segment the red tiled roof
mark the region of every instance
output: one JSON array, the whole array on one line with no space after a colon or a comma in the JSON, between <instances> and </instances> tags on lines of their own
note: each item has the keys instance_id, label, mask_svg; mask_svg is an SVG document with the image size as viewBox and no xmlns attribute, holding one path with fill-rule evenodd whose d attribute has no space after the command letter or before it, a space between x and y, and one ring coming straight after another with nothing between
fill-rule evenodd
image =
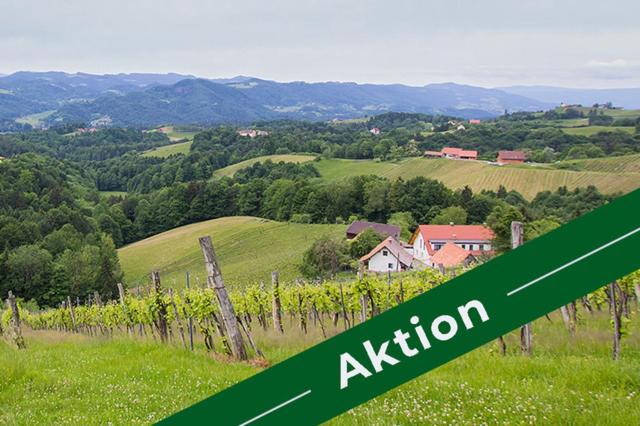
<instances>
[{"instance_id":1,"label":"red tiled roof","mask_svg":"<svg viewBox=\"0 0 640 426\"><path fill-rule=\"evenodd\" d=\"M522 161L526 160L526 155L524 152L520 151L513 151L501 150L498 154L498 159L509 160L522 160Z\"/></svg>"},{"instance_id":2,"label":"red tiled roof","mask_svg":"<svg viewBox=\"0 0 640 426\"><path fill-rule=\"evenodd\" d=\"M435 253L431 259L432 265L437 265L441 264L445 267L451 267L463 264L468 257L473 257L472 253L460 247L453 243L450 242L445 244L442 248L435 252Z\"/></svg>"},{"instance_id":3,"label":"red tiled roof","mask_svg":"<svg viewBox=\"0 0 640 426\"><path fill-rule=\"evenodd\" d=\"M444 155L443 154L442 152L434 151L425 151L424 154L426 156L436 156L440 157Z\"/></svg>"},{"instance_id":4,"label":"red tiled roof","mask_svg":"<svg viewBox=\"0 0 640 426\"><path fill-rule=\"evenodd\" d=\"M405 250L402 246L396 239L392 237L388 237L379 244L366 255L360 258L360 262L364 262L368 260L381 250L385 248L403 264L407 266L411 265L413 258L413 256Z\"/></svg>"},{"instance_id":5,"label":"red tiled roof","mask_svg":"<svg viewBox=\"0 0 640 426\"><path fill-rule=\"evenodd\" d=\"M464 150L460 148L447 147L443 147L441 151L443 155L450 155L460 157L477 157L477 151L473 150Z\"/></svg>"},{"instance_id":6,"label":"red tiled roof","mask_svg":"<svg viewBox=\"0 0 640 426\"><path fill-rule=\"evenodd\" d=\"M494 237L493 231L489 228L482 225L420 225L409 241L412 244L419 233L422 234L428 253L433 256L433 251L430 244L426 243L430 241L445 241L449 242L460 241L491 241Z\"/></svg>"}]
</instances>

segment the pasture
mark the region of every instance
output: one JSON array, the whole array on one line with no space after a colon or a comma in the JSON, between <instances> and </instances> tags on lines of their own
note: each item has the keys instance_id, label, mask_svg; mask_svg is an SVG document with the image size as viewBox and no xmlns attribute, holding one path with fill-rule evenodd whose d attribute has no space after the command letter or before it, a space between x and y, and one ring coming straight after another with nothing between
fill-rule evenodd
<instances>
[{"instance_id":1,"label":"pasture","mask_svg":"<svg viewBox=\"0 0 640 426\"><path fill-rule=\"evenodd\" d=\"M561 186L566 186L570 189L594 185L603 193L628 192L640 187L640 175L634 171L640 164L640 156L630 156L634 158L621 160L628 165L621 171L596 171L598 160L592 160L588 167L595 168L577 171L556 169L531 165L503 166L492 165L479 161L472 161L441 159L412 158L394 162L383 162L372 160L346 160L338 159L322 160L315 163L324 181L337 181L351 176L372 174L393 179L400 177L408 179L420 176L439 180L447 186L454 189L461 188L467 185L475 191L488 190L497 190L500 185L504 185L508 190L516 190L529 200L539 192L546 190L554 190ZM616 162L612 159L605 159L604 163ZM602 167L614 167L610 164Z\"/></svg>"},{"instance_id":2,"label":"pasture","mask_svg":"<svg viewBox=\"0 0 640 426\"><path fill-rule=\"evenodd\" d=\"M205 283L205 274L202 253L197 240L202 236L211 235L226 282L232 287L260 281L270 282L270 271L278 270L283 280L294 280L298 274L298 266L301 262L304 251L318 238L325 235L341 236L346 229L345 225L300 224L278 222L252 217L228 217L206 221L177 228L145 239L119 249L118 254L127 285L131 287L149 283L149 275L152 270L159 270L166 285L183 287L185 278L185 272L189 271L194 281L198 279Z\"/></svg>"},{"instance_id":3,"label":"pasture","mask_svg":"<svg viewBox=\"0 0 640 426\"><path fill-rule=\"evenodd\" d=\"M563 132L573 135L591 136L601 132L625 132L629 134L635 134L635 127L623 127L601 126L587 126L583 127L562 127Z\"/></svg>"},{"instance_id":4,"label":"pasture","mask_svg":"<svg viewBox=\"0 0 640 426\"><path fill-rule=\"evenodd\" d=\"M623 339L622 357L618 362L610 359L610 325L606 310L593 315L583 312L575 335L569 335L558 313L534 322L534 354L530 358L519 355L519 338L516 331L506 335L508 355L501 356L495 342L484 346L342 415L327 423L332 425L487 424L562 424L585 425L599 424L620 425L640 424L640 326L635 315L629 323L629 332ZM294 321L285 320L285 335L254 327L254 337L267 358L262 362L233 363L221 356L208 354L200 344L193 353L180 347L178 343L163 345L144 338L129 338L119 334L113 338L87 336L49 331L26 331L27 350L18 351L0 341L0 424L45 424L124 425L149 424L159 420L260 371L265 366L279 362L322 340L316 327L305 336ZM329 328L329 336L338 333L339 329Z\"/></svg>"}]
</instances>

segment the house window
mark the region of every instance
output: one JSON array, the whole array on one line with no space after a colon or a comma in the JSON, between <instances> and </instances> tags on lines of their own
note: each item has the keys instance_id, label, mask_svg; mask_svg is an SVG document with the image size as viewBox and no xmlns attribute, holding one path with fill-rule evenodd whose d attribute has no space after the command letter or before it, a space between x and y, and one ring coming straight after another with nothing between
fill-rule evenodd
<instances>
[{"instance_id":1,"label":"house window","mask_svg":"<svg viewBox=\"0 0 640 426\"><path fill-rule=\"evenodd\" d=\"M388 256L388 252L387 250L383 250L382 252L383 256Z\"/></svg>"},{"instance_id":2,"label":"house window","mask_svg":"<svg viewBox=\"0 0 640 426\"><path fill-rule=\"evenodd\" d=\"M434 244L433 247L434 251L436 251L442 248L443 245L441 244Z\"/></svg>"},{"instance_id":3,"label":"house window","mask_svg":"<svg viewBox=\"0 0 640 426\"><path fill-rule=\"evenodd\" d=\"M462 244L462 248L465 249L466 249L466 245L464 244Z\"/></svg>"},{"instance_id":4,"label":"house window","mask_svg":"<svg viewBox=\"0 0 640 426\"><path fill-rule=\"evenodd\" d=\"M475 245L471 244L469 246L469 250L472 251L474 246Z\"/></svg>"},{"instance_id":5,"label":"house window","mask_svg":"<svg viewBox=\"0 0 640 426\"><path fill-rule=\"evenodd\" d=\"M392 263L388 263L388 269L393 269L393 264Z\"/></svg>"}]
</instances>

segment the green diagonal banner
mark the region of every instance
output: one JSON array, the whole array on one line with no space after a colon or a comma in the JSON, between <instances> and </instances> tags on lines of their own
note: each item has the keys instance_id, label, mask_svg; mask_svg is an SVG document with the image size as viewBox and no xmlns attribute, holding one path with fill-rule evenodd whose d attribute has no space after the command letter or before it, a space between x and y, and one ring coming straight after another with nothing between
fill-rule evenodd
<instances>
[{"instance_id":1,"label":"green diagonal banner","mask_svg":"<svg viewBox=\"0 0 640 426\"><path fill-rule=\"evenodd\" d=\"M167 424L206 424L229 425L270 424L316 424L331 418L505 334L640 267L640 189L563 226L364 323L307 350L163 421Z\"/></svg>"}]
</instances>

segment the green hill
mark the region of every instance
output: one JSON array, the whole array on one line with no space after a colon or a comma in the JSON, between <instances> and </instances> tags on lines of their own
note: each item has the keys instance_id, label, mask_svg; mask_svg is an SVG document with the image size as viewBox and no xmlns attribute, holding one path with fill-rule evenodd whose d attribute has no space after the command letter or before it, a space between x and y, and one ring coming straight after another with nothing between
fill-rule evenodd
<instances>
[{"instance_id":1,"label":"green hill","mask_svg":"<svg viewBox=\"0 0 640 426\"><path fill-rule=\"evenodd\" d=\"M407 179L419 176L423 176L441 181L447 186L456 189L468 185L475 191L486 189L496 189L501 185L518 191L524 196L530 199L542 190L554 190L561 186L571 188L595 185L602 193L628 192L640 187L640 156L634 156L587 160L578 160L584 162L584 170L564 170L556 167L527 165L498 166L479 161L462 161L458 160L414 158L393 162L383 162L371 160L347 160L335 159L318 161L316 166L325 181L333 181L356 175L373 174L393 179L400 177ZM620 170L616 170L619 164L624 164Z\"/></svg>"},{"instance_id":2,"label":"green hill","mask_svg":"<svg viewBox=\"0 0 640 426\"><path fill-rule=\"evenodd\" d=\"M203 285L206 277L202 255L197 238L207 235L211 236L218 256L223 275L227 283L232 286L241 286L261 280L269 281L271 271L278 270L283 280L294 280L298 274L297 265L301 262L303 252L318 238L325 235L342 235L347 227L340 225L317 225L282 223L251 217L230 217L206 221L177 228L151 237L119 249L118 253L128 286L147 285L150 271L156 269L161 272L161 277L165 285L183 287L185 272L189 270L195 284L197 276Z\"/></svg>"},{"instance_id":3,"label":"green hill","mask_svg":"<svg viewBox=\"0 0 640 426\"><path fill-rule=\"evenodd\" d=\"M220 177L232 177L237 171L247 167L249 167L255 163L270 160L275 163L282 162L301 163L311 161L315 159L316 155L296 154L285 154L281 155L270 155L253 158L237 163L231 165L215 171L213 176Z\"/></svg>"}]
</instances>

